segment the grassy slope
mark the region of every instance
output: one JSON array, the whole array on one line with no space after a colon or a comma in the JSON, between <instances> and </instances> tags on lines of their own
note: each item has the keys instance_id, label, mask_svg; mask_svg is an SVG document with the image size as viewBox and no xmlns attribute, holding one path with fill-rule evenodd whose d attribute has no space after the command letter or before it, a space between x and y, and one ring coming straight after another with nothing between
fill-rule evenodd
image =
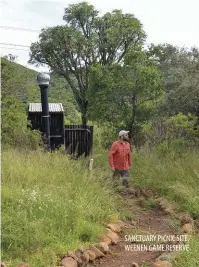
<instances>
[{"instance_id":1,"label":"grassy slope","mask_svg":"<svg viewBox=\"0 0 199 267\"><path fill-rule=\"evenodd\" d=\"M170 201L175 203L179 206L179 210L186 211L195 218L199 218L199 197L198 193L199 189L199 157L198 152L189 152L180 157L171 154L164 158L154 154L148 154L144 151L135 155L134 166L132 173L132 180L138 185L145 188L151 188L155 192L162 196L166 196ZM189 244L189 252L184 252L179 256L174 263L174 267L199 267L199 255L198 251L199 243L199 235L195 235L191 240Z\"/></svg>"},{"instance_id":2,"label":"grassy slope","mask_svg":"<svg viewBox=\"0 0 199 267\"><path fill-rule=\"evenodd\" d=\"M3 232L2 240L3 252L2 258L6 261L10 261L11 266L24 261L29 262L32 267L45 266L51 264L56 265L57 258L65 253L69 249L82 245L83 243L95 241L103 230L102 226L102 222L112 220L116 213L114 207L111 192L102 178L102 174L93 175L87 171L87 162L70 161L67 157L54 154L43 154L39 152L25 154L14 151L8 151L3 153L3 184L2 197L3 201L2 210L3 218L2 222Z\"/></svg>"},{"instance_id":3,"label":"grassy slope","mask_svg":"<svg viewBox=\"0 0 199 267\"><path fill-rule=\"evenodd\" d=\"M157 154L149 154L144 151L140 151L138 155L137 153L134 158L134 167L132 171L132 176L134 182L142 187L146 188L150 188L162 195L166 196L172 201L177 203L182 209L187 211L195 218L199 217L199 197L198 193L199 183L199 156L197 152L187 152L181 157L170 153L167 157L162 157Z\"/></svg>"},{"instance_id":4,"label":"grassy slope","mask_svg":"<svg viewBox=\"0 0 199 267\"><path fill-rule=\"evenodd\" d=\"M87 169L88 162L71 162L65 156L37 153L24 154L14 151L3 152L3 165L2 214L3 260L11 262L11 267L23 261L28 261L32 267L45 266L49 264L56 264L57 258L69 248L71 249L83 243L95 240L102 231L102 222L117 217L116 204L109 185L103 181L109 181L110 173L107 160L107 151L97 148L94 154L94 170L89 175ZM172 201L176 202L180 208L187 211L195 217L199 216L199 199L198 195L199 181L199 157L197 153L187 153L181 158L170 155L164 158L154 154L149 154L144 151L134 154L134 162L131 174L133 182L143 187L150 188L161 195L165 195ZM8 94L13 94L24 103L40 101L40 94L36 79L36 72L29 70L18 64L8 62L4 73L9 78L3 90ZM175 267L196 267L199 260L197 249L199 241L197 236L192 240L190 252L186 253L175 263ZM65 93L63 81L56 80L50 93L49 101L56 101L67 99L64 105L68 106L67 101L72 105L71 94ZM74 118L75 111L69 115Z\"/></svg>"},{"instance_id":5,"label":"grassy slope","mask_svg":"<svg viewBox=\"0 0 199 267\"><path fill-rule=\"evenodd\" d=\"M133 150L133 164L131 172L131 182L143 188L149 188L159 195L168 198L170 202L174 202L179 208L179 210L186 211L195 218L199 218L199 197L198 193L199 189L199 157L198 152L188 152L180 157L174 153L163 157L155 153L149 153L144 149L137 152ZM191 240L190 244L190 248L188 252L183 252L175 262L174 267L199 267L199 255L198 251L199 241L199 235L195 235ZM97 169L107 170L108 172L108 165L106 161L107 153L106 151L98 150L95 156L95 163Z\"/></svg>"},{"instance_id":6,"label":"grassy slope","mask_svg":"<svg viewBox=\"0 0 199 267\"><path fill-rule=\"evenodd\" d=\"M36 78L37 76L37 72L33 70L27 68L21 65L14 62L11 62L3 58L1 58L2 82L2 92L6 94L7 95L12 95L14 96L23 103L26 104L30 101L34 101L40 98L40 92L38 87Z\"/></svg>"},{"instance_id":7,"label":"grassy slope","mask_svg":"<svg viewBox=\"0 0 199 267\"><path fill-rule=\"evenodd\" d=\"M90 173L87 169L89 160L75 161L70 161L66 155L52 154L43 154L39 152L25 154L14 151L3 152L3 186L2 195L3 203L2 208L3 218L2 222L3 232L3 259L11 262L11 266L22 261L28 261L31 266L46 266L50 264L56 264L57 258L68 250L86 243L95 241L103 230L102 223L118 217L117 205L110 186L110 172L107 160L107 151L100 149L96 149L93 154L94 160L94 170ZM172 159L171 157L161 158L154 154L140 153L134 153L134 163L131 175L133 182L145 188L152 188L155 192L168 197L171 201L175 201L182 210L186 210L196 217L199 213L198 189L199 157L196 153L187 153L182 158ZM183 267L196 267L199 260L197 250L199 239L197 235L191 242L190 252L186 253L175 263L175 267L180 267L184 263Z\"/></svg>"}]
</instances>

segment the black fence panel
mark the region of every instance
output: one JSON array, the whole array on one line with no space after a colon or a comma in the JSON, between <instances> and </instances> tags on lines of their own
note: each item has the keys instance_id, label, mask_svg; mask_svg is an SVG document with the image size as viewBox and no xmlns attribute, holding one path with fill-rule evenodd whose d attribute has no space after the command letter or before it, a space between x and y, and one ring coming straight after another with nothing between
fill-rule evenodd
<instances>
[{"instance_id":1,"label":"black fence panel","mask_svg":"<svg viewBox=\"0 0 199 267\"><path fill-rule=\"evenodd\" d=\"M93 126L85 125L65 125L65 149L68 154L72 154L78 157L81 156L87 156L92 152L93 140Z\"/></svg>"}]
</instances>

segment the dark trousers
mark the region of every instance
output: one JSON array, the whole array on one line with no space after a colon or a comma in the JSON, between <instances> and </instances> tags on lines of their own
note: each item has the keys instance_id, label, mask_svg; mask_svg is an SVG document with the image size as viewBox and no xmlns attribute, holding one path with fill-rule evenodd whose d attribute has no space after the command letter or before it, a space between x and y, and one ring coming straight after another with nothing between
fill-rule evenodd
<instances>
[{"instance_id":1,"label":"dark trousers","mask_svg":"<svg viewBox=\"0 0 199 267\"><path fill-rule=\"evenodd\" d=\"M129 187L129 170L120 170L116 169L113 174L113 180L115 185L118 185L119 181L119 178L122 177L123 179L123 185L127 187Z\"/></svg>"}]
</instances>

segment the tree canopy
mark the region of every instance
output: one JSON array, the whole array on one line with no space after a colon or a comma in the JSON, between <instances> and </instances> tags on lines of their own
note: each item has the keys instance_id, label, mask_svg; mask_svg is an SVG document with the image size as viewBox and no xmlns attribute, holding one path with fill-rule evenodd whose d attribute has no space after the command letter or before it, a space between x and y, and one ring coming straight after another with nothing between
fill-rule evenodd
<instances>
[{"instance_id":1,"label":"tree canopy","mask_svg":"<svg viewBox=\"0 0 199 267\"><path fill-rule=\"evenodd\" d=\"M159 106L158 110L158 114L175 115L181 112L184 114L188 114L189 112L198 116L199 118L199 50L193 47L190 49L181 48L177 47L168 44L158 45L159 46L152 45L149 49L149 54L153 59L156 63L163 75L164 81L164 89L165 91L164 96Z\"/></svg>"},{"instance_id":2,"label":"tree canopy","mask_svg":"<svg viewBox=\"0 0 199 267\"><path fill-rule=\"evenodd\" d=\"M128 51L124 58L124 65L115 64L111 66L103 67L97 66L92 69L90 81L89 100L92 104L89 109L89 115L95 120L103 122L104 121L110 121L118 127L128 128L132 134L135 134L136 130L140 123L146 121L150 116L150 112L154 107L155 101L161 96L163 87L162 81L162 77L160 72L152 60L150 60L146 52L139 47L134 47Z\"/></svg>"},{"instance_id":3,"label":"tree canopy","mask_svg":"<svg viewBox=\"0 0 199 267\"><path fill-rule=\"evenodd\" d=\"M129 48L133 46L143 44L146 36L143 30L140 21L132 14L123 14L121 10L114 10L99 17L99 12L91 5L83 1L82 3L70 5L66 8L63 18L66 24L63 26L59 26L43 29L39 37L39 41L31 45L30 63L35 64L48 64L52 70L66 79L72 90L82 116L82 123L86 124L87 119L86 115L88 106L87 93L89 86L89 75L91 66L96 65L104 66L118 63L122 64L125 56Z\"/></svg>"}]
</instances>

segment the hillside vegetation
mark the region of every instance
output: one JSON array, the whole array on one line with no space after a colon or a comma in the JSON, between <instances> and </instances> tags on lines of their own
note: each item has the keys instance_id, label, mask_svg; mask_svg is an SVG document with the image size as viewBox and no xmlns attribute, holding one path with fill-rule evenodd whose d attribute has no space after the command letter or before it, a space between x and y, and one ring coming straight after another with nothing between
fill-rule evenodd
<instances>
[{"instance_id":1,"label":"hillside vegetation","mask_svg":"<svg viewBox=\"0 0 199 267\"><path fill-rule=\"evenodd\" d=\"M178 206L179 211L185 211L195 219L199 219L199 105L199 52L197 48L186 49L167 44L151 45L145 50L146 35L140 21L132 14L124 14L118 9L100 16L95 7L85 2L68 6L64 12L65 25L43 29L37 42L31 45L30 63L35 64L48 63L51 69L51 79L49 89L49 102L61 102L64 108L65 124L74 124L87 123L94 126L94 142L92 156L73 160L61 150L51 153L44 153L40 132L30 130L27 126L27 112L29 102L40 102L40 90L36 80L37 73L5 58L1 58L2 92L1 114L2 118L2 260L8 263L8 267L13 267L22 262L27 262L33 267L55 266L59 264L59 259L69 250L95 242L104 230L104 223L125 218L121 210L121 199L112 187L112 174L108 162L108 151L112 142L118 138L118 131L124 129L129 130L132 153L132 167L130 171L131 185L152 190L157 196L167 198ZM174 267L198 267L199 261L198 250L199 237L197 233L191 240L190 251L183 253L175 263ZM94 159L94 169L90 172L88 168L90 157Z\"/></svg>"},{"instance_id":2,"label":"hillside vegetation","mask_svg":"<svg viewBox=\"0 0 199 267\"><path fill-rule=\"evenodd\" d=\"M100 234L103 233L103 222L113 220L117 215L113 193L104 178L104 173L99 171L96 173L90 173L83 162L70 161L66 155L62 156L58 154L45 154L41 152L22 153L10 150L3 153L3 162L2 197L3 201L2 206L2 226L3 230L2 235L2 258L10 263L11 267L21 262L29 262L30 266L34 267L38 266L57 265L60 259L60 256L65 254L68 250L76 248L90 242L95 242Z\"/></svg>"},{"instance_id":3,"label":"hillside vegetation","mask_svg":"<svg viewBox=\"0 0 199 267\"><path fill-rule=\"evenodd\" d=\"M5 58L1 58L2 94L3 99L9 96L15 97L19 102L23 104L26 111L30 102L37 103L41 102L41 96L40 89L37 82L37 72L33 70L27 68L15 62L11 62ZM66 81L55 74L51 72L51 78L49 88L49 102L53 102L57 103L61 102L63 104L65 115L69 121L74 122L79 120L79 116L73 96L70 88Z\"/></svg>"},{"instance_id":4,"label":"hillside vegetation","mask_svg":"<svg viewBox=\"0 0 199 267\"><path fill-rule=\"evenodd\" d=\"M88 170L88 159L83 159L77 162L69 159L66 155L56 154L48 154L40 152L19 152L10 150L3 153L2 203L2 258L12 267L21 262L28 262L32 267L41 266L52 266L58 264L60 257L68 251L96 241L100 235L104 233L103 223L121 219L125 215L119 211L119 199L112 188L111 175L107 161L107 151L96 147L93 154L94 162L94 168L92 172ZM166 197L172 202L177 204L179 210L186 211L196 219L199 214L198 182L199 168L199 158L197 153L190 152L176 159L169 155L161 159L157 153L148 154L147 151L134 152L133 167L131 173L131 184L151 189L160 196ZM197 235L191 244L190 252L184 253L182 259L186 260L186 266L196 267L195 263L199 260L196 247L199 240ZM179 264L176 263L175 267L180 267L183 260L179 260Z\"/></svg>"}]
</instances>

